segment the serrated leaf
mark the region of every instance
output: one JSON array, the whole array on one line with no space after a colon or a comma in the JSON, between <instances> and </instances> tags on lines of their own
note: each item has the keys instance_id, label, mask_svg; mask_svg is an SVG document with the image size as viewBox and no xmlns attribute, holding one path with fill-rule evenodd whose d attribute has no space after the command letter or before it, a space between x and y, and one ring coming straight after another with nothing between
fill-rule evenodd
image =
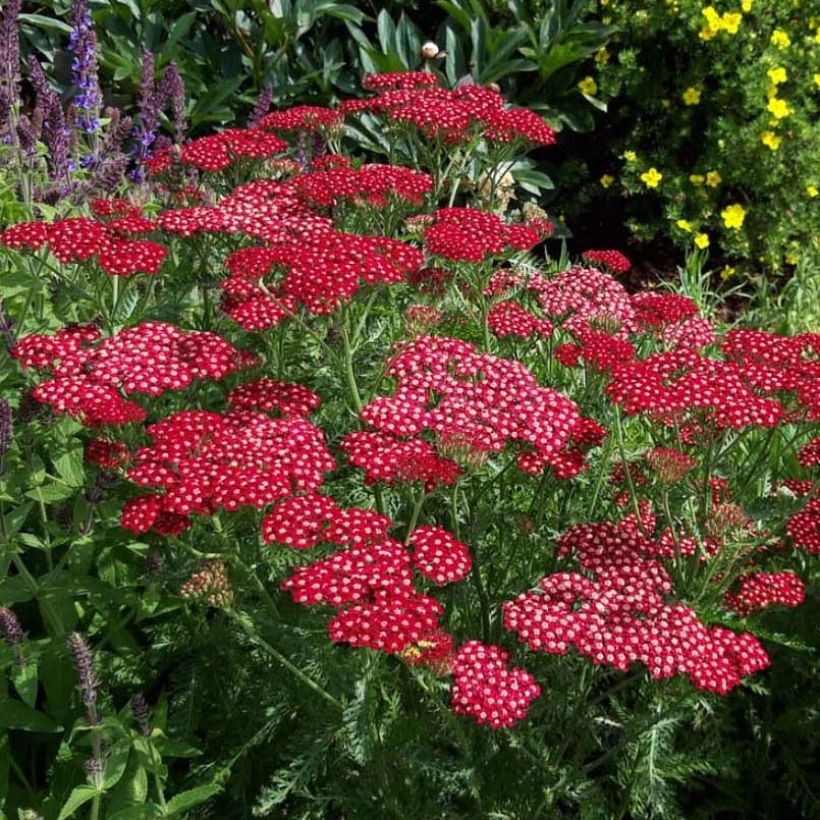
<instances>
[{"instance_id":1,"label":"serrated leaf","mask_svg":"<svg viewBox=\"0 0 820 820\"><path fill-rule=\"evenodd\" d=\"M166 816L174 816L206 801L216 794L221 791L221 786L214 784L207 784L181 793L175 796L167 803Z\"/></svg>"}]
</instances>

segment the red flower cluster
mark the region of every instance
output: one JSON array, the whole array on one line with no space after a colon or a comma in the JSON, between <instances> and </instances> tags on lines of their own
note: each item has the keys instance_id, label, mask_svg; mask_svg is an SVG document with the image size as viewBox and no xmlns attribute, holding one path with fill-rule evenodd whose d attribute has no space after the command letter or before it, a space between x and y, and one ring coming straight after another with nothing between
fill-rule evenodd
<instances>
[{"instance_id":1,"label":"red flower cluster","mask_svg":"<svg viewBox=\"0 0 820 820\"><path fill-rule=\"evenodd\" d=\"M263 378L242 385L232 390L229 396L229 404L233 410L253 410L285 417L305 417L316 411L321 406L321 398L314 392L302 385Z\"/></svg>"},{"instance_id":2,"label":"red flower cluster","mask_svg":"<svg viewBox=\"0 0 820 820\"><path fill-rule=\"evenodd\" d=\"M422 71L406 71L404 72L395 72L373 73L363 76L362 85L364 89L372 91L380 91L404 89L413 89L440 85L437 76L430 72Z\"/></svg>"},{"instance_id":3,"label":"red flower cluster","mask_svg":"<svg viewBox=\"0 0 820 820\"><path fill-rule=\"evenodd\" d=\"M264 116L259 123L259 128L283 131L315 131L330 128L339 124L343 116L341 112L326 107L307 105L298 105L282 111L272 112Z\"/></svg>"},{"instance_id":4,"label":"red flower cluster","mask_svg":"<svg viewBox=\"0 0 820 820\"><path fill-rule=\"evenodd\" d=\"M64 412L81 419L86 425L119 424L144 420L148 413L137 404L122 397L122 391L157 397L166 392L184 389L198 379L220 380L240 369L256 363L255 357L237 349L216 334L204 332L184 333L168 323L148 322L122 331L111 337L102 339L99 331L92 326L65 328L52 335L32 334L21 339L11 353L24 366L50 371L55 378L42 382L32 393L38 401L51 405L56 412Z\"/></svg>"},{"instance_id":5,"label":"red flower cluster","mask_svg":"<svg viewBox=\"0 0 820 820\"><path fill-rule=\"evenodd\" d=\"M642 291L631 296L631 303L635 312L635 318L638 328L642 330L659 330L670 325L675 325L697 316L698 312L697 306L693 300L678 294L653 291Z\"/></svg>"},{"instance_id":6,"label":"red flower cluster","mask_svg":"<svg viewBox=\"0 0 820 820\"><path fill-rule=\"evenodd\" d=\"M126 446L121 443L99 438L94 438L85 446L84 459L86 463L93 464L104 469L117 469L127 460L130 454Z\"/></svg>"},{"instance_id":7,"label":"red flower cluster","mask_svg":"<svg viewBox=\"0 0 820 820\"><path fill-rule=\"evenodd\" d=\"M466 445L479 456L502 451L510 444L520 447L519 466L531 472L534 457L540 470L563 452L583 424L575 404L554 390L540 387L531 372L522 363L478 353L473 345L456 339L421 336L402 348L387 368L386 374L398 380L394 395L375 398L362 411L360 417L381 435L355 433L348 436L343 444L368 471L370 477L376 478L373 469L379 455L378 448L411 446L425 449L431 446L417 436L426 431L436 434L441 446L453 441ZM389 468L393 454L385 453L379 460ZM362 441L367 441L371 449L364 458L361 450ZM398 437L412 437L408 443Z\"/></svg>"},{"instance_id":8,"label":"red flower cluster","mask_svg":"<svg viewBox=\"0 0 820 820\"><path fill-rule=\"evenodd\" d=\"M757 330L733 329L724 338L721 347L728 360L737 366L745 381L753 388L767 395L784 392L793 393L800 406L795 415L804 416L810 420L820 420L820 333L804 333L794 337L788 337Z\"/></svg>"},{"instance_id":9,"label":"red flower cluster","mask_svg":"<svg viewBox=\"0 0 820 820\"><path fill-rule=\"evenodd\" d=\"M602 264L613 273L625 273L631 269L631 262L624 254L616 250L587 250L581 255L584 260L592 264Z\"/></svg>"},{"instance_id":10,"label":"red flower cluster","mask_svg":"<svg viewBox=\"0 0 820 820\"><path fill-rule=\"evenodd\" d=\"M279 543L299 550L310 549L321 543L358 546L386 538L391 524L390 519L370 510L356 508L342 509L329 497L310 494L289 498L278 504L262 523L264 540L268 543Z\"/></svg>"},{"instance_id":11,"label":"red flower cluster","mask_svg":"<svg viewBox=\"0 0 820 820\"><path fill-rule=\"evenodd\" d=\"M235 410L223 415L205 411L185 411L174 414L147 428L153 445L136 450L133 467L126 474L137 486L160 488L160 493L131 499L123 510L121 526L135 532L144 532L152 528L159 532L166 516L170 516L184 528L192 515L212 515L219 507L232 511L244 506L261 507L300 492L315 492L323 483L324 474L336 466L326 446L322 432L306 420L299 418L272 419L260 413Z\"/></svg>"},{"instance_id":12,"label":"red flower cluster","mask_svg":"<svg viewBox=\"0 0 820 820\"><path fill-rule=\"evenodd\" d=\"M531 312L512 301L503 301L494 305L487 314L487 323L492 333L499 338L505 338L511 336L528 338L534 334L548 338L552 335L554 328L551 322L546 319L540 319Z\"/></svg>"},{"instance_id":13,"label":"red flower cluster","mask_svg":"<svg viewBox=\"0 0 820 820\"><path fill-rule=\"evenodd\" d=\"M28 248L35 250L47 244L51 252L61 263L84 262L96 256L99 266L109 275L128 276L138 273L155 274L159 272L167 253L165 247L149 240L122 239L123 219L106 224L84 217L73 217L53 223L37 222L22 223L7 228L0 237L1 244L16 249ZM124 220L137 220L148 224L147 230L153 229L153 223L130 213Z\"/></svg>"},{"instance_id":14,"label":"red flower cluster","mask_svg":"<svg viewBox=\"0 0 820 820\"><path fill-rule=\"evenodd\" d=\"M159 150L145 163L150 172L155 175L170 170L174 157L174 151L178 151L179 161L208 172L217 172L229 167L238 159L266 159L286 150L288 146L281 138L260 129L248 129L230 128L216 134L200 137L189 142L180 149L172 147Z\"/></svg>"},{"instance_id":15,"label":"red flower cluster","mask_svg":"<svg viewBox=\"0 0 820 820\"><path fill-rule=\"evenodd\" d=\"M575 550L580 565L587 573L554 573L540 581L540 590L524 593L504 605L505 625L533 650L563 655L571 646L594 663L627 671L636 660L646 665L653 680L685 673L699 689L725 694L738 685L743 677L764 669L770 662L760 643L748 633L738 634L720 627L708 628L688 606L664 602L672 590L672 579L659 561L647 556L664 549L639 533L633 518L616 525L607 523L582 525L569 531L560 541L561 554Z\"/></svg>"},{"instance_id":16,"label":"red flower cluster","mask_svg":"<svg viewBox=\"0 0 820 820\"><path fill-rule=\"evenodd\" d=\"M466 579L472 565L472 559L468 546L458 541L452 534L437 526L425 525L414 529L409 542L413 549L412 562L419 572L439 586Z\"/></svg>"},{"instance_id":17,"label":"red flower cluster","mask_svg":"<svg viewBox=\"0 0 820 820\"><path fill-rule=\"evenodd\" d=\"M399 241L381 237L334 233L322 236L314 234L288 246L284 245L270 250L278 265L286 270L279 288L258 284L244 277L239 286L252 291L252 297L239 301L236 276L222 285L233 296L226 312L247 329L262 329L273 325L291 312L296 304L301 304L313 314L326 314L332 312L356 293L362 284L399 283L409 272L423 265L423 257L417 249ZM260 306L264 309L261 314L256 311Z\"/></svg>"},{"instance_id":18,"label":"red flower cluster","mask_svg":"<svg viewBox=\"0 0 820 820\"><path fill-rule=\"evenodd\" d=\"M389 121L412 124L425 138L441 140L446 143L462 142L473 137L482 136L490 141L505 142L518 141L552 146L556 141L556 133L541 117L527 109L508 108L501 94L493 89L472 85L464 85L451 90L438 87L438 80L423 72L409 72L397 74L371 75L362 83L366 89L383 92L371 100L358 100L342 103L338 108L346 113L370 112L385 115Z\"/></svg>"},{"instance_id":19,"label":"red flower cluster","mask_svg":"<svg viewBox=\"0 0 820 820\"><path fill-rule=\"evenodd\" d=\"M432 180L429 174L409 168L379 164L369 164L356 169L349 167L335 167L328 170L320 170L300 175L287 184L313 207L330 208L342 200L379 207L387 206L391 198L401 199L418 206L432 190Z\"/></svg>"},{"instance_id":20,"label":"red flower cluster","mask_svg":"<svg viewBox=\"0 0 820 820\"><path fill-rule=\"evenodd\" d=\"M645 413L664 419L679 419L695 410L705 413L718 427L740 429L749 426L771 427L778 425L783 417L783 409L778 401L760 396L750 388L744 368L734 363L703 357L695 351L682 349L653 355L643 360L626 363L614 369L611 382L607 390L609 396L630 414Z\"/></svg>"},{"instance_id":21,"label":"red flower cluster","mask_svg":"<svg viewBox=\"0 0 820 820\"><path fill-rule=\"evenodd\" d=\"M577 366L581 359L586 362L599 372L608 372L627 361L634 359L635 355L635 348L629 341L600 331L586 330L579 330L577 334L581 344L566 343L555 349L555 357L564 365L570 367Z\"/></svg>"},{"instance_id":22,"label":"red flower cluster","mask_svg":"<svg viewBox=\"0 0 820 820\"><path fill-rule=\"evenodd\" d=\"M281 587L290 592L297 603L308 605L327 604L340 609L329 623L329 636L334 642L366 647L401 656L413 664L426 663L438 671L446 671L453 639L440 628L439 621L445 609L437 600L416 591L412 566L439 585L463 579L470 567L471 559L468 548L443 529L433 526L424 526L412 531L409 541L412 552L402 543L386 536L391 520L367 509L339 509L331 499L316 495L306 495L282 501L265 521L265 537L302 550L323 542L347 547L308 565L297 567Z\"/></svg>"},{"instance_id":23,"label":"red flower cluster","mask_svg":"<svg viewBox=\"0 0 820 820\"><path fill-rule=\"evenodd\" d=\"M461 469L452 459L441 456L433 445L419 438L402 441L392 436L374 432L363 431L351 433L344 437L341 447L346 453L351 464L365 471L365 480L369 485L381 481L388 485L407 482L422 482L427 492L432 492L440 485L448 486L454 483L461 474Z\"/></svg>"},{"instance_id":24,"label":"red flower cluster","mask_svg":"<svg viewBox=\"0 0 820 820\"><path fill-rule=\"evenodd\" d=\"M132 217L142 217L143 213L140 207L127 199L118 197L112 198L98 198L91 201L90 205L92 212L95 216L104 218L107 217L119 218Z\"/></svg>"},{"instance_id":25,"label":"red flower cluster","mask_svg":"<svg viewBox=\"0 0 820 820\"><path fill-rule=\"evenodd\" d=\"M612 336L623 338L636 329L635 312L628 294L623 286L610 275L596 269L571 268L550 279L534 275L529 282L529 288L537 293L538 300L544 312L565 330L579 336L585 331L594 330L603 331Z\"/></svg>"},{"instance_id":26,"label":"red flower cluster","mask_svg":"<svg viewBox=\"0 0 820 820\"><path fill-rule=\"evenodd\" d=\"M507 224L496 214L466 207L439 208L433 215L434 221L424 229L425 244L429 253L451 260L479 263L491 256L504 254L511 249L528 250L540 242L543 236L540 231L526 224Z\"/></svg>"},{"instance_id":27,"label":"red flower cluster","mask_svg":"<svg viewBox=\"0 0 820 820\"><path fill-rule=\"evenodd\" d=\"M796 607L801 605L805 598L805 589L803 581L793 571L771 572L755 572L741 577L737 590L731 593L727 593L724 600L727 607L742 616L746 616L754 612L775 606Z\"/></svg>"},{"instance_id":28,"label":"red flower cluster","mask_svg":"<svg viewBox=\"0 0 820 820\"><path fill-rule=\"evenodd\" d=\"M690 455L679 450L670 448L655 447L645 455L648 464L658 475L662 483L670 485L678 484L683 477L687 473L697 465L697 460Z\"/></svg>"},{"instance_id":29,"label":"red flower cluster","mask_svg":"<svg viewBox=\"0 0 820 820\"><path fill-rule=\"evenodd\" d=\"M509 668L509 653L497 646L484 644L478 641L469 641L461 646L454 658L452 665L454 680L452 691L452 708L455 713L472 717L480 724L488 724L494 729L509 728L524 719L531 704L542 692L531 673L519 667Z\"/></svg>"},{"instance_id":30,"label":"red flower cluster","mask_svg":"<svg viewBox=\"0 0 820 820\"><path fill-rule=\"evenodd\" d=\"M820 437L816 437L800 449L797 456L798 460L803 467L807 469L814 467L820 467Z\"/></svg>"},{"instance_id":31,"label":"red flower cluster","mask_svg":"<svg viewBox=\"0 0 820 820\"><path fill-rule=\"evenodd\" d=\"M809 554L814 555L820 554L820 498L814 498L808 502L804 508L789 519L787 526L787 532L791 539L794 547L805 549Z\"/></svg>"}]
</instances>

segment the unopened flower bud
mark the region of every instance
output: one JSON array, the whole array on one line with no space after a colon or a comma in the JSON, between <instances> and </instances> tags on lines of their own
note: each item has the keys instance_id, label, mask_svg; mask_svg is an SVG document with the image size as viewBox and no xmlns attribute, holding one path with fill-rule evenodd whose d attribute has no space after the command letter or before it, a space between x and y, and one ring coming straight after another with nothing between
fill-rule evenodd
<instances>
[{"instance_id":1,"label":"unopened flower bud","mask_svg":"<svg viewBox=\"0 0 820 820\"><path fill-rule=\"evenodd\" d=\"M428 41L422 45L420 53L422 58L426 60L434 59L440 54L440 50L436 43Z\"/></svg>"}]
</instances>

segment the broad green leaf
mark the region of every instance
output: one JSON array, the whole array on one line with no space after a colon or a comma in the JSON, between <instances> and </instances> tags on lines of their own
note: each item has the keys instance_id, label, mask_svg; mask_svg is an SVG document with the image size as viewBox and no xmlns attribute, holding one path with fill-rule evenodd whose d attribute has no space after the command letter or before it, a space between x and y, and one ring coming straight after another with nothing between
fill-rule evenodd
<instances>
[{"instance_id":1,"label":"broad green leaf","mask_svg":"<svg viewBox=\"0 0 820 820\"><path fill-rule=\"evenodd\" d=\"M38 687L38 667L36 663L31 660L23 664L15 664L11 671L11 678L15 689L24 702L30 707L34 709L36 703Z\"/></svg>"},{"instance_id":2,"label":"broad green leaf","mask_svg":"<svg viewBox=\"0 0 820 820\"><path fill-rule=\"evenodd\" d=\"M51 17L34 13L21 13L18 18L21 23L27 23L37 27L58 32L62 34L70 34L72 30L71 26L61 20Z\"/></svg>"},{"instance_id":3,"label":"broad green leaf","mask_svg":"<svg viewBox=\"0 0 820 820\"><path fill-rule=\"evenodd\" d=\"M96 789L89 785L81 785L74 788L65 804L63 806L58 816L58 820L65 820L75 816L75 814L80 807L94 798L98 793Z\"/></svg>"},{"instance_id":4,"label":"broad green leaf","mask_svg":"<svg viewBox=\"0 0 820 820\"><path fill-rule=\"evenodd\" d=\"M13 699L0 700L0 728L20 730L34 732L57 732L62 731L62 727L45 714L34 709L23 702Z\"/></svg>"},{"instance_id":5,"label":"broad green leaf","mask_svg":"<svg viewBox=\"0 0 820 820\"><path fill-rule=\"evenodd\" d=\"M85 473L83 457L83 447L78 441L76 445L63 454L53 459L53 462L59 476L68 485L72 487L80 487L84 485L85 481Z\"/></svg>"}]
</instances>

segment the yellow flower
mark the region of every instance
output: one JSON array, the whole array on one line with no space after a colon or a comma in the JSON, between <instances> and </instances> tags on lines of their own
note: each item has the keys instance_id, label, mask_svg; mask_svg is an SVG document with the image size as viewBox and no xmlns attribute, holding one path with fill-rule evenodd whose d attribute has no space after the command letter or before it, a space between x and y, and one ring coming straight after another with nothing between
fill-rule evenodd
<instances>
[{"instance_id":1,"label":"yellow flower","mask_svg":"<svg viewBox=\"0 0 820 820\"><path fill-rule=\"evenodd\" d=\"M636 152L632 151L625 151L623 157L628 162L633 162L637 160L637 156Z\"/></svg>"},{"instance_id":2,"label":"yellow flower","mask_svg":"<svg viewBox=\"0 0 820 820\"><path fill-rule=\"evenodd\" d=\"M707 6L702 11L703 16L706 17L707 25L719 30L721 21L720 15L713 6Z\"/></svg>"},{"instance_id":3,"label":"yellow flower","mask_svg":"<svg viewBox=\"0 0 820 820\"><path fill-rule=\"evenodd\" d=\"M607 63L611 56L609 52L605 47L601 47L595 54L595 61L599 63Z\"/></svg>"},{"instance_id":4,"label":"yellow flower","mask_svg":"<svg viewBox=\"0 0 820 820\"><path fill-rule=\"evenodd\" d=\"M720 23L721 23L721 28L731 34L735 34L739 31L739 26L742 20L742 15L739 13L731 13L727 12L722 15Z\"/></svg>"},{"instance_id":5,"label":"yellow flower","mask_svg":"<svg viewBox=\"0 0 820 820\"><path fill-rule=\"evenodd\" d=\"M642 174L640 175L640 179L644 182L647 187L653 189L658 187L662 179L663 175L656 168L652 167Z\"/></svg>"},{"instance_id":6,"label":"yellow flower","mask_svg":"<svg viewBox=\"0 0 820 820\"><path fill-rule=\"evenodd\" d=\"M695 245L700 249L705 249L709 247L710 241L708 234L704 233L697 233L694 238Z\"/></svg>"},{"instance_id":7,"label":"yellow flower","mask_svg":"<svg viewBox=\"0 0 820 820\"><path fill-rule=\"evenodd\" d=\"M726 207L721 211L721 215L727 228L738 230L742 227L747 212L742 205L736 203Z\"/></svg>"},{"instance_id":8,"label":"yellow flower","mask_svg":"<svg viewBox=\"0 0 820 820\"><path fill-rule=\"evenodd\" d=\"M720 275L722 280L725 281L734 276L736 272L736 268L727 265L721 270Z\"/></svg>"},{"instance_id":9,"label":"yellow flower","mask_svg":"<svg viewBox=\"0 0 820 820\"><path fill-rule=\"evenodd\" d=\"M719 32L719 29L714 28L708 25L701 29L698 35L701 40L708 41L716 37Z\"/></svg>"},{"instance_id":10,"label":"yellow flower","mask_svg":"<svg viewBox=\"0 0 820 820\"><path fill-rule=\"evenodd\" d=\"M582 93L589 95L594 95L597 93L598 87L595 80L592 76L588 76L579 81L577 84Z\"/></svg>"},{"instance_id":11,"label":"yellow flower","mask_svg":"<svg viewBox=\"0 0 820 820\"><path fill-rule=\"evenodd\" d=\"M742 0L741 4L741 8L744 13L748 13L752 10L753 0Z\"/></svg>"},{"instance_id":12,"label":"yellow flower","mask_svg":"<svg viewBox=\"0 0 820 820\"><path fill-rule=\"evenodd\" d=\"M768 70L767 75L771 82L775 86L786 82L788 77L787 71L784 67L776 67Z\"/></svg>"},{"instance_id":13,"label":"yellow flower","mask_svg":"<svg viewBox=\"0 0 820 820\"><path fill-rule=\"evenodd\" d=\"M789 252L785 258L785 262L790 265L797 265L799 261L799 255L795 252Z\"/></svg>"},{"instance_id":14,"label":"yellow flower","mask_svg":"<svg viewBox=\"0 0 820 820\"><path fill-rule=\"evenodd\" d=\"M761 142L773 152L779 148L782 140L781 136L772 131L766 131L761 134Z\"/></svg>"},{"instance_id":15,"label":"yellow flower","mask_svg":"<svg viewBox=\"0 0 820 820\"><path fill-rule=\"evenodd\" d=\"M693 174L689 176L689 181L694 185L698 186L703 184L705 180L704 176L700 174Z\"/></svg>"},{"instance_id":16,"label":"yellow flower","mask_svg":"<svg viewBox=\"0 0 820 820\"><path fill-rule=\"evenodd\" d=\"M809 198L816 198L820 192L815 185L810 184L806 188L806 193Z\"/></svg>"},{"instance_id":17,"label":"yellow flower","mask_svg":"<svg viewBox=\"0 0 820 820\"><path fill-rule=\"evenodd\" d=\"M683 92L682 99L685 104L691 106L699 104L701 99L701 90L694 87L689 87Z\"/></svg>"},{"instance_id":18,"label":"yellow flower","mask_svg":"<svg viewBox=\"0 0 820 820\"><path fill-rule=\"evenodd\" d=\"M676 226L683 231L688 233L693 231L692 224L688 221L684 219L680 219L676 221Z\"/></svg>"},{"instance_id":19,"label":"yellow flower","mask_svg":"<svg viewBox=\"0 0 820 820\"><path fill-rule=\"evenodd\" d=\"M772 96L767 105L767 110L778 120L789 116L792 112L787 101Z\"/></svg>"},{"instance_id":20,"label":"yellow flower","mask_svg":"<svg viewBox=\"0 0 820 820\"><path fill-rule=\"evenodd\" d=\"M719 172L715 171L709 171L706 175L706 185L710 187L717 187L722 183L722 178Z\"/></svg>"},{"instance_id":21,"label":"yellow flower","mask_svg":"<svg viewBox=\"0 0 820 820\"><path fill-rule=\"evenodd\" d=\"M790 36L781 29L776 29L771 36L771 44L780 49L788 48L791 44Z\"/></svg>"},{"instance_id":22,"label":"yellow flower","mask_svg":"<svg viewBox=\"0 0 820 820\"><path fill-rule=\"evenodd\" d=\"M607 189L611 187L615 181L615 177L608 174L603 174L600 179L600 183L603 188Z\"/></svg>"},{"instance_id":23,"label":"yellow flower","mask_svg":"<svg viewBox=\"0 0 820 820\"><path fill-rule=\"evenodd\" d=\"M813 76L813 80L815 84L819 87L820 87L820 73L815 73Z\"/></svg>"}]
</instances>

